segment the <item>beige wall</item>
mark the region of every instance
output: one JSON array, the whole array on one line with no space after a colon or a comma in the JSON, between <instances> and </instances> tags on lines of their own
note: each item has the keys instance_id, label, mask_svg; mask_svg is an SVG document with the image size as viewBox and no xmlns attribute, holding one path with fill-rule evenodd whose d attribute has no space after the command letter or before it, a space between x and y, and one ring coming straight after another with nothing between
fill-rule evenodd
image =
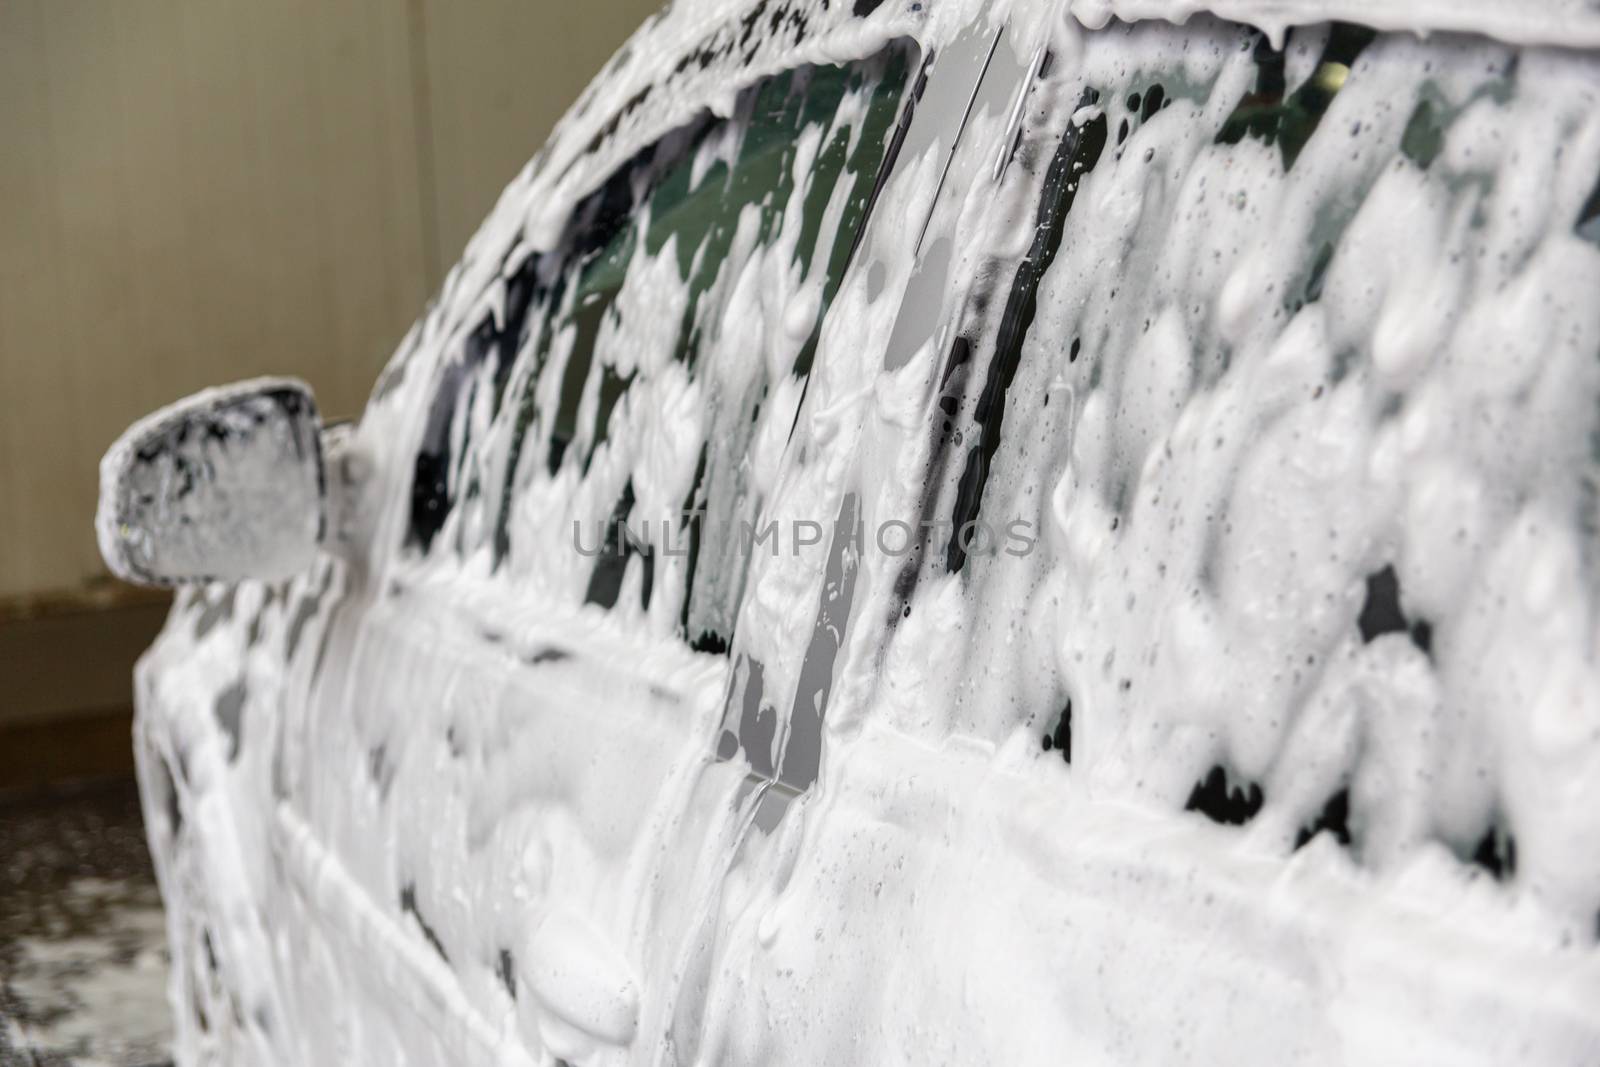
<instances>
[{"instance_id":1,"label":"beige wall","mask_svg":"<svg viewBox=\"0 0 1600 1067\"><path fill-rule=\"evenodd\" d=\"M327 413L355 414L380 366L494 199L593 73L660 0L599 0L584 6L536 0L272 0L266 3L201 0L0 0L0 598L79 587L102 573L91 530L98 456L128 421L202 385L267 373L296 373L312 382Z\"/></svg>"}]
</instances>

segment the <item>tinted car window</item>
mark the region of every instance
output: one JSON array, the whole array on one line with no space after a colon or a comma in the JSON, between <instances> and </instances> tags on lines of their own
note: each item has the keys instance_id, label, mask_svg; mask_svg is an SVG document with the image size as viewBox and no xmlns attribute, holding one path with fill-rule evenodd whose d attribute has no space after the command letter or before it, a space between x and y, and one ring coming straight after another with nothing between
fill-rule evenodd
<instances>
[{"instance_id":1,"label":"tinted car window","mask_svg":"<svg viewBox=\"0 0 1600 1067\"><path fill-rule=\"evenodd\" d=\"M1036 91L1008 181L1028 185L1028 250L986 263L938 374L932 417L926 548L907 559L891 629L958 589L967 620L955 662L934 664L929 690L953 693L948 723L999 744L1020 728L1108 795L1130 794L1236 826L1264 818L1286 852L1325 832L1376 866L1434 841L1503 878L1529 858L1515 847L1517 812L1578 819L1485 763L1484 737L1522 745L1522 710L1491 680L1512 664L1576 662L1590 637L1577 617L1513 632L1490 622L1539 559L1592 589L1598 317L1575 293L1600 281L1593 231L1596 167L1555 147L1593 127L1585 109L1592 77L1579 62L1461 38L1427 43L1336 25L1292 31L1281 51L1246 28L1197 22L1180 33L1155 25L1113 27ZM1032 546L1005 536L1016 519L1028 521Z\"/></svg>"},{"instance_id":2,"label":"tinted car window","mask_svg":"<svg viewBox=\"0 0 1600 1067\"><path fill-rule=\"evenodd\" d=\"M818 332L864 219L915 59L914 47L900 43L867 60L838 66L807 66L767 79L732 98L726 117L706 115L643 152L579 206L558 249L506 261L503 292L442 374L416 470L408 543L424 552L487 553L496 567L533 577L556 596L638 611L707 648L723 649L731 632L743 569L734 550L740 520L753 520L775 469L808 373Z\"/></svg>"}]
</instances>

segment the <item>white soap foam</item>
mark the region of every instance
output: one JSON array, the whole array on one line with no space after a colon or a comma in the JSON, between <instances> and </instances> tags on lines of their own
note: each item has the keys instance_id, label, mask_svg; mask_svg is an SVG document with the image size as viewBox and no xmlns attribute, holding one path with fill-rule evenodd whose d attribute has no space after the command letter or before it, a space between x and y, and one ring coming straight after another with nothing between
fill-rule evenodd
<instances>
[{"instance_id":1,"label":"white soap foam","mask_svg":"<svg viewBox=\"0 0 1600 1067\"><path fill-rule=\"evenodd\" d=\"M1257 77L1245 33L1213 22L1052 29L1059 61L1028 113L1030 149L1001 187L952 192L934 219L964 256L956 279L994 282L999 311L1059 133L1132 119L1127 95L1160 80L1171 100L1085 168L1010 389L982 513L1034 521L1039 542L1027 557L973 557L959 575L928 565L903 616L899 560L863 547L823 735L820 778L770 830L749 829L758 802L740 762L714 762L730 674L759 663L779 745L809 656L829 545L753 561L740 605L738 661L688 650L672 611L638 609L642 564L631 560L616 612L589 607L568 550L571 519L605 517L631 476L637 500L676 505L702 438L732 449L710 394L736 400L758 373L739 353L760 346L768 392L745 468L727 454L764 519L832 521L851 497L873 522L954 494L959 461L924 482L935 445L925 416L947 353L929 344L894 372L881 367L943 158L906 159L886 189L859 261L825 314L803 403L793 366L816 279L793 268L799 216L781 214L775 242L759 246L744 227L705 303L696 387L626 312L606 344L634 330L641 376L589 470L546 473L541 445L510 461L511 416L466 392L454 428L486 504L457 506L431 555L403 554L411 460L441 359L456 358L511 243L553 248L552 224L620 158L572 161L645 76L733 6L682 3L647 30L505 197L394 364L351 447L372 457L375 549L237 604L232 622L197 635L198 594L184 603L141 670L141 776L179 957L174 1003L205 1005L212 1030L180 1018L181 1063L756 1062L1582 1062L1597 1051L1600 721L1592 531L1599 250L1572 231L1600 164L1596 74L1587 57L1459 39L1382 38L1364 50L1287 173L1282 143L1214 140ZM802 60L870 56L894 33L944 44L968 6L938 3L925 22L889 4L863 26L821 30L797 53L766 53L739 78ZM1217 764L1262 790L1260 813L1241 829L1182 812L1192 788ZM1392 566L1407 622L1428 621L1432 639L1358 634L1368 575ZM630 264L625 304L651 316L687 306L664 254ZM615 135L636 148L690 115L705 93L687 81ZM1489 5L1386 7L1410 28L1496 28ZM1428 167L1398 152L1422 92L1435 94L1441 144ZM249 685L241 756L229 762L213 700L243 673ZM1516 840L1516 872L1498 882L1466 861L1493 825ZM1345 788L1353 847L1294 838ZM555 420L568 337L530 383L544 436ZM491 571L491 502L515 469L508 564ZM1588 17L1554 0L1527 21L1585 38ZM1258 4L1249 8L1268 29L1345 8ZM1072 764L1040 745L1071 698ZM951 427L968 432L987 363L978 362ZM222 978L201 979L201 931L209 930ZM1134 7L1074 5L1083 26ZM984 362L999 326L974 314ZM970 144L996 140L1000 120L984 116Z\"/></svg>"}]
</instances>

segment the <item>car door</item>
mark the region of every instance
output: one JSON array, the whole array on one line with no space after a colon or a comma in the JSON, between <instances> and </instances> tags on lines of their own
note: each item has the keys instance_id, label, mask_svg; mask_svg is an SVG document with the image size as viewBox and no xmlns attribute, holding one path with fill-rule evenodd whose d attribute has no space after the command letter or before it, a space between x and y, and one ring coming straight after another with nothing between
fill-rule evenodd
<instances>
[{"instance_id":1,"label":"car door","mask_svg":"<svg viewBox=\"0 0 1600 1067\"><path fill-rule=\"evenodd\" d=\"M760 737L820 733L817 756L743 850L722 903L709 1041L729 1062L1228 1062L1241 1056L1283 1062L1578 1062L1596 1049L1594 926L1600 883L1592 863L1595 734L1545 746L1537 722L1595 722L1593 520L1600 259L1594 241L1600 152L1593 57L1454 36L1424 41L1343 24L1297 28L1281 43L1243 26L1199 18L1183 26L1109 23L1040 67L1001 181L980 174L932 223L964 251L970 288L897 359L841 364L835 403L854 387L868 394L848 432L806 409L810 431L771 512L840 514L846 528L835 587L806 604L806 622L761 649L752 702L777 718ZM763 559L750 577L752 611L784 568Z\"/></svg>"},{"instance_id":2,"label":"car door","mask_svg":"<svg viewBox=\"0 0 1600 1067\"><path fill-rule=\"evenodd\" d=\"M276 846L286 871L279 958L286 1015L313 1021L354 996L369 1023L356 1038L365 1061L456 1061L467 1048L514 1056L542 1048L568 1058L670 1026L675 1003L668 982L731 856L749 791L745 767L713 760L744 571L738 533L755 524L776 478L818 345L921 61L916 46L899 40L856 62L795 67L765 78L639 152L581 202L549 249L508 241L480 315L430 371L399 521L374 534L393 537L393 555L332 615L304 709L289 708L277 776ZM352 953L374 964L352 974ZM332 1053L306 1045L307 1063ZM641 1001L641 974L657 979Z\"/></svg>"}]
</instances>

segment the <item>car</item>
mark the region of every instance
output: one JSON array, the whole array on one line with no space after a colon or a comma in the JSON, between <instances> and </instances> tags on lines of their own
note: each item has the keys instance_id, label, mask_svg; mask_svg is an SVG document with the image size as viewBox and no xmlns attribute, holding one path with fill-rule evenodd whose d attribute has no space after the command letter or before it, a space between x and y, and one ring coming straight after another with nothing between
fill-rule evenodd
<instances>
[{"instance_id":1,"label":"car","mask_svg":"<svg viewBox=\"0 0 1600 1067\"><path fill-rule=\"evenodd\" d=\"M271 378L206 392L135 425L102 463L101 548L115 572L179 589L169 623L136 672L139 781L169 923L179 1064L1579 1063L1600 1061L1600 62L1600 12L1571 0L1497 3L678 0L627 43L510 186L386 369L358 423L325 428L303 383Z\"/></svg>"}]
</instances>

